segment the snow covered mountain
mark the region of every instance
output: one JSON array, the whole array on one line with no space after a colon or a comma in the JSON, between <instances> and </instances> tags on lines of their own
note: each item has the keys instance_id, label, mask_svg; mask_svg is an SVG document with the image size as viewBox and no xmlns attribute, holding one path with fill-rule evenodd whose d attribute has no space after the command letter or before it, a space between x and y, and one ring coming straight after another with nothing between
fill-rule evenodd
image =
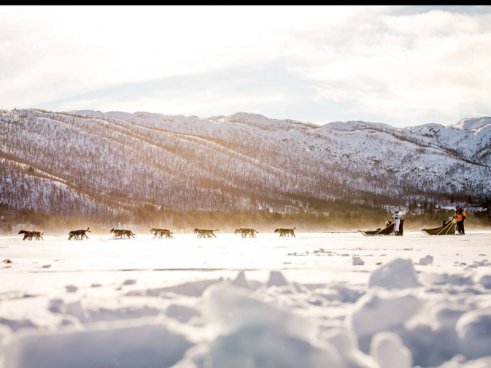
<instances>
[{"instance_id":1,"label":"snow covered mountain","mask_svg":"<svg viewBox=\"0 0 491 368\"><path fill-rule=\"evenodd\" d=\"M57 112L30 109L26 110L0 110L0 132L3 140L0 149L0 202L15 208L27 208L70 215L115 212L146 205L157 205L171 208L244 211L259 209L286 211L302 209L325 209L334 199L362 205L407 205L413 203L451 203L455 201L478 204L488 203L491 195L491 118L465 119L451 126L432 124L400 129L387 125L359 121L335 122L320 126L289 120L270 119L258 114L239 113L229 116L217 116L204 119L194 116L173 116L141 112L136 113L87 111Z\"/></svg>"}]
</instances>

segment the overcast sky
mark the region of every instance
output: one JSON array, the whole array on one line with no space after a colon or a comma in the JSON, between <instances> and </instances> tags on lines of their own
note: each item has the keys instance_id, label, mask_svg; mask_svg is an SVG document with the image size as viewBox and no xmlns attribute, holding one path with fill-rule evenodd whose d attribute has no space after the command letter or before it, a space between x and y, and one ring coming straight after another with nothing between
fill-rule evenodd
<instances>
[{"instance_id":1,"label":"overcast sky","mask_svg":"<svg viewBox=\"0 0 491 368\"><path fill-rule=\"evenodd\" d=\"M465 117L491 116L491 7L357 7L288 7L228 6L188 7L30 7L2 7L0 11L0 109L35 107L60 111L91 109L105 111L118 110L130 112L145 111L206 117L241 112L259 113L274 118L286 118L321 124L333 121L361 120L407 126L433 122L448 124Z\"/></svg>"}]
</instances>

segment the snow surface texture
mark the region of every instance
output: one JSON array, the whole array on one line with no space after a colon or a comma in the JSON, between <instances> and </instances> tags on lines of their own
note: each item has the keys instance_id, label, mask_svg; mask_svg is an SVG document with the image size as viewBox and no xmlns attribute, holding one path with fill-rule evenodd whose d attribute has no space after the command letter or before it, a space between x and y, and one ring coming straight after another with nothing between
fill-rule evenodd
<instances>
[{"instance_id":1,"label":"snow surface texture","mask_svg":"<svg viewBox=\"0 0 491 368\"><path fill-rule=\"evenodd\" d=\"M280 238L268 233L246 241L231 234L221 234L214 240L197 239L191 234L177 234L171 241L153 240L151 235L120 241L111 240L110 236L93 234L89 241L69 242L66 238L45 236L45 241L27 243L16 237L0 237L0 257L13 261L0 267L0 368L125 367L221 368L282 367L384 368L397 367L485 368L491 364L491 232L470 233L465 236L429 236L409 232L403 237L364 237L356 233L318 234L299 233L296 238Z\"/></svg>"}]
</instances>

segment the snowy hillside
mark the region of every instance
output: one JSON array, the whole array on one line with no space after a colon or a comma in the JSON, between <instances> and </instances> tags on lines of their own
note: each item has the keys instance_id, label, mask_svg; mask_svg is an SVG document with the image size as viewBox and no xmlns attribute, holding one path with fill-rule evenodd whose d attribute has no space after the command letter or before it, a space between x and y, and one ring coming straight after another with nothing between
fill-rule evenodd
<instances>
[{"instance_id":1,"label":"snowy hillside","mask_svg":"<svg viewBox=\"0 0 491 368\"><path fill-rule=\"evenodd\" d=\"M363 122L336 122L320 126L289 120L276 120L255 114L239 113L229 116L217 116L206 119L193 116L172 116L142 112L138 113L82 111L68 113L32 110L0 110L0 132L2 139L0 150L0 202L16 208L31 208L50 212L75 213L100 213L151 204L174 208L218 210L249 210L271 208L279 211L324 206L335 198L353 203L404 205L421 202L445 203L455 200L482 203L491 193L491 118L465 119L452 126L432 124L400 129L388 125Z\"/></svg>"}]
</instances>

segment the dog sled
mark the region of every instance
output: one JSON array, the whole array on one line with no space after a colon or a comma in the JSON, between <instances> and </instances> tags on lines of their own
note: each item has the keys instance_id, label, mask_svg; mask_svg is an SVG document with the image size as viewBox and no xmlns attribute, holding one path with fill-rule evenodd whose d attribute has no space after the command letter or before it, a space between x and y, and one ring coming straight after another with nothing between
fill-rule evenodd
<instances>
[{"instance_id":1,"label":"dog sled","mask_svg":"<svg viewBox=\"0 0 491 368\"><path fill-rule=\"evenodd\" d=\"M394 222L390 222L388 225L383 228L378 228L375 230L371 230L361 231L361 233L365 236L384 235L390 235L392 234L394 230L395 224Z\"/></svg>"},{"instance_id":2,"label":"dog sled","mask_svg":"<svg viewBox=\"0 0 491 368\"><path fill-rule=\"evenodd\" d=\"M429 235L455 235L456 229L456 224L453 218L449 218L441 227L425 229L420 230Z\"/></svg>"}]
</instances>

